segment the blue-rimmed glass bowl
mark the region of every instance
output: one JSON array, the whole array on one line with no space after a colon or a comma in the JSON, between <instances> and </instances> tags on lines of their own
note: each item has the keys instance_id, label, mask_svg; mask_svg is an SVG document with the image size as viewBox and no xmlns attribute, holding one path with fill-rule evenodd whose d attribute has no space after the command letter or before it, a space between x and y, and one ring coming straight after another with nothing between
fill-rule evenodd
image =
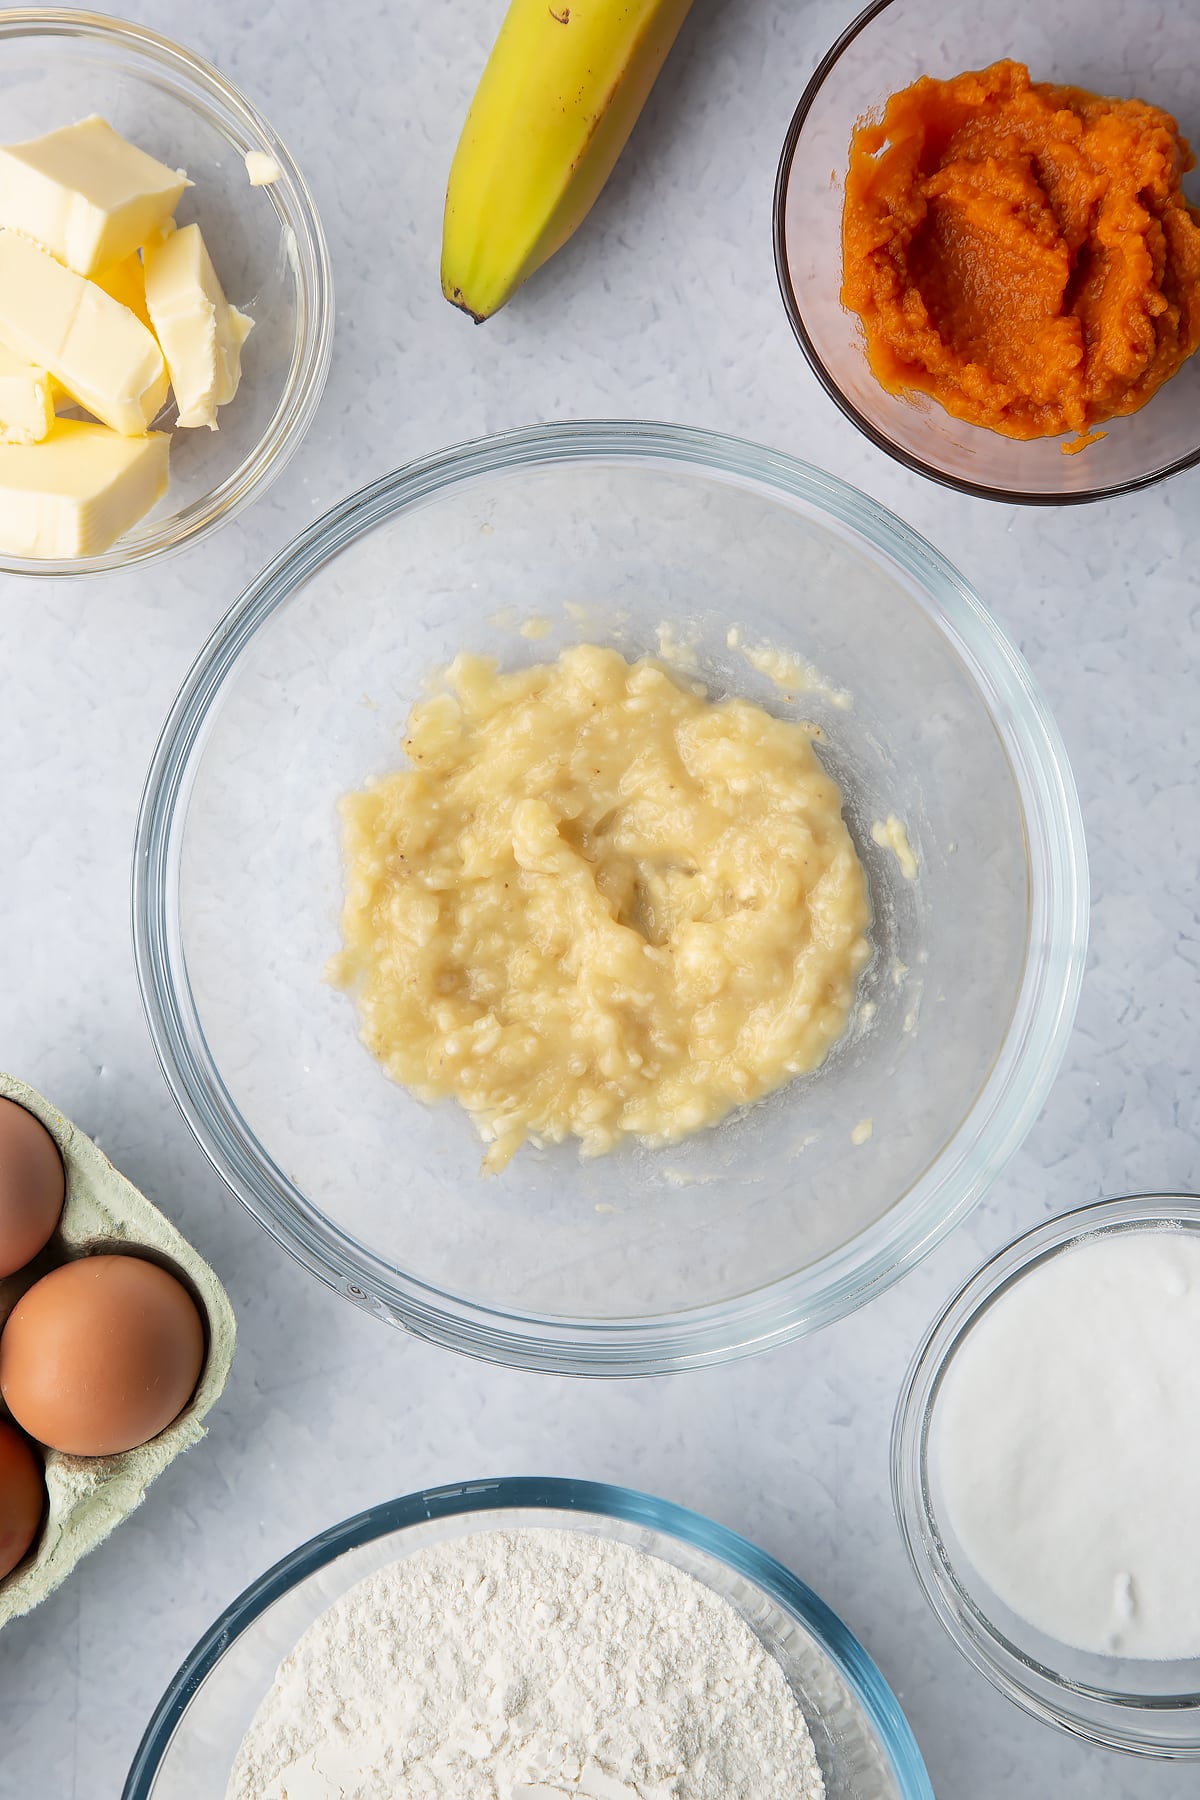
<instances>
[{"instance_id":1,"label":"blue-rimmed glass bowl","mask_svg":"<svg viewBox=\"0 0 1200 1800\"><path fill-rule=\"evenodd\" d=\"M319 1615L373 1571L435 1542L496 1529L577 1529L631 1545L686 1571L731 1603L781 1663L809 1725L825 1779L828 1800L934 1800L923 1762L897 1701L869 1656L831 1610L786 1568L735 1533L695 1513L624 1488L558 1479L506 1479L420 1492L370 1509L309 1541L261 1577L217 1620L174 1677L150 1723L124 1787L124 1800L222 1800L238 1747L283 1658Z\"/></svg>"},{"instance_id":2,"label":"blue-rimmed glass bowl","mask_svg":"<svg viewBox=\"0 0 1200 1800\"><path fill-rule=\"evenodd\" d=\"M958 574L894 515L835 479L762 447L680 427L611 422L540 426L448 450L388 476L336 508L283 552L238 602L201 654L170 715L148 777L135 849L135 951L148 1020L168 1082L201 1144L250 1211L312 1272L361 1307L446 1345L521 1366L612 1376L680 1369L763 1348L841 1316L902 1275L976 1202L1041 1109L1074 1016L1086 936L1086 860L1076 793L1056 729L1018 653ZM494 653L506 667L540 661L579 639L656 653L663 625L716 695L735 692L819 727L818 751L839 783L872 898L874 951L852 1028L820 1070L669 1150L622 1149L584 1162L570 1145L523 1148L500 1177L482 1176L479 1136L457 1105L426 1106L386 1078L358 1039L353 1004L321 980L341 937L340 796L401 763L405 719L429 674L463 649ZM744 653L764 646L800 652L829 685L783 690ZM894 815L905 824L918 865L914 881L875 830Z\"/></svg>"}]
</instances>

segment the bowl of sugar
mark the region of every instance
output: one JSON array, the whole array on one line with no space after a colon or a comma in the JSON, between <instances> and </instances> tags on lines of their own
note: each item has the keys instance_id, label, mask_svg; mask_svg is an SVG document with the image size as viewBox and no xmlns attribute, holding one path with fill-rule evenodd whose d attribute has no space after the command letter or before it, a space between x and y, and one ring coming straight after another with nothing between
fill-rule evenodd
<instances>
[{"instance_id":1,"label":"bowl of sugar","mask_svg":"<svg viewBox=\"0 0 1200 1800\"><path fill-rule=\"evenodd\" d=\"M1103 1200L1045 1222L1004 1248L973 1275L931 1327L913 1362L900 1397L892 1439L892 1495L909 1556L931 1606L960 1651L1007 1696L1032 1714L1100 1745L1163 1758L1200 1758L1200 1436L1200 1197L1145 1195Z\"/></svg>"}]
</instances>

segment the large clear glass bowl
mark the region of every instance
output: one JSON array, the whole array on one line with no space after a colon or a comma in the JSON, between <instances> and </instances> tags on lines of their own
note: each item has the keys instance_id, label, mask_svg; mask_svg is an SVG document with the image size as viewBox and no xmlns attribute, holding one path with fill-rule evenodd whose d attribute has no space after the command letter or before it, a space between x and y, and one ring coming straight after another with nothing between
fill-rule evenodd
<instances>
[{"instance_id":1,"label":"large clear glass bowl","mask_svg":"<svg viewBox=\"0 0 1200 1800\"><path fill-rule=\"evenodd\" d=\"M1004 1247L970 1277L929 1329L906 1376L895 1415L891 1451L892 1498L908 1554L925 1596L956 1647L1001 1693L1034 1716L1106 1748L1174 1760L1200 1760L1200 1658L1150 1661L1089 1654L1051 1638L1012 1612L973 1565L947 1514L934 1445L942 1386L955 1356L975 1324L1028 1274L1061 1253L1103 1235L1164 1230L1200 1235L1200 1197L1176 1195L1140 1195L1099 1201L1048 1220Z\"/></svg>"},{"instance_id":2,"label":"large clear glass bowl","mask_svg":"<svg viewBox=\"0 0 1200 1800\"><path fill-rule=\"evenodd\" d=\"M823 57L799 101L786 136L776 183L774 218L775 259L784 303L800 345L829 396L875 445L919 473L967 493L1006 501L1054 505L1093 500L1141 488L1200 461L1200 354L1194 355L1144 408L1103 426L1107 435L1078 454L1064 455L1062 437L1022 442L955 419L930 398L890 395L870 372L860 320L840 304L844 182L853 130L867 116L879 116L890 96L925 74L946 79L1009 57L1026 63L1034 79L1082 87L1107 96L1140 98L1172 113L1195 150L1200 151L1200 86L1196 79L1197 17L1191 4L1139 12L1123 0L1005 0L1004 5L947 6L944 0L874 0ZM1200 170L1185 178L1185 192L1200 205Z\"/></svg>"},{"instance_id":3,"label":"large clear glass bowl","mask_svg":"<svg viewBox=\"0 0 1200 1800\"><path fill-rule=\"evenodd\" d=\"M427 1491L375 1507L312 1539L261 1577L216 1621L175 1676L150 1722L124 1787L123 1800L222 1800L237 1749L285 1654L324 1611L369 1574L426 1546L488 1530L576 1529L630 1545L685 1570L731 1603L781 1663L809 1725L830 1800L934 1800L923 1762L897 1701L868 1655L830 1609L786 1568L736 1534L697 1514L624 1488L557 1479L509 1479Z\"/></svg>"},{"instance_id":4,"label":"large clear glass bowl","mask_svg":"<svg viewBox=\"0 0 1200 1800\"><path fill-rule=\"evenodd\" d=\"M333 325L333 292L327 247L312 196L287 149L245 96L201 58L141 25L72 9L22 8L0 12L0 91L3 95L3 142L22 141L96 112L161 162L186 169L193 183L177 209L179 221L199 223L228 297L255 319L243 354L243 379L235 400L221 410L219 431L173 430L176 408L171 400L155 426L172 432L170 488L164 500L108 550L85 558L31 560L0 554L0 570L37 575L89 574L139 564L199 540L236 515L278 475L300 443L317 409L329 367ZM275 159L280 178L269 186L251 187L244 158L252 149Z\"/></svg>"},{"instance_id":5,"label":"large clear glass bowl","mask_svg":"<svg viewBox=\"0 0 1200 1800\"><path fill-rule=\"evenodd\" d=\"M1059 737L1016 651L952 568L890 513L832 478L756 446L676 427L609 423L536 427L447 451L380 480L307 530L252 584L202 652L171 713L147 779L133 868L135 951L150 1028L172 1091L206 1151L250 1210L315 1274L361 1306L442 1343L522 1366L613 1375L683 1367L761 1348L835 1319L897 1279L974 1204L1040 1110L1073 1020L1085 945L1087 880L1079 808ZM596 638L633 655L657 648L661 625L686 644L714 694L735 691L821 727L820 754L838 781L871 891L875 950L851 1029L821 1070L670 1150L626 1149L585 1162L570 1146L522 1149L501 1177L483 1177L479 1137L457 1104L424 1105L387 1079L359 1041L352 1002L321 979L338 937L343 887L338 797L399 764L405 718L426 677L463 647L524 664ZM763 645L801 651L831 687L789 696L749 664L743 650ZM920 873L911 881L871 829L894 815L906 824ZM518 627L540 615L548 635L531 642Z\"/></svg>"}]
</instances>

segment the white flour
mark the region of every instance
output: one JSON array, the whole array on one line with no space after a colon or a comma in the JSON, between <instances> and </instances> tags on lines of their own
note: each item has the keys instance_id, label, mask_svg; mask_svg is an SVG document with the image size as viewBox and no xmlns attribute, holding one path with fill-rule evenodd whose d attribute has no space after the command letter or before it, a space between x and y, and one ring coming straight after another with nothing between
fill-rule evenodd
<instances>
[{"instance_id":1,"label":"white flour","mask_svg":"<svg viewBox=\"0 0 1200 1800\"><path fill-rule=\"evenodd\" d=\"M226 1800L567 1800L823 1800L824 1788L811 1737L782 1669L732 1607L694 1579L654 1557L580 1531L485 1532L423 1550L368 1577L317 1620L285 1660L239 1751Z\"/></svg>"}]
</instances>

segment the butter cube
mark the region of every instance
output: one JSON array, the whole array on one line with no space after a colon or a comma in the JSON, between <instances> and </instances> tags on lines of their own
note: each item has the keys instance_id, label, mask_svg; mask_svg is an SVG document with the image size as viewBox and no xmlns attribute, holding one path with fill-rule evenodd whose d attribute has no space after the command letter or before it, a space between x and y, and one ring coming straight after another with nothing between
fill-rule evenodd
<instances>
[{"instance_id":1,"label":"butter cube","mask_svg":"<svg viewBox=\"0 0 1200 1800\"><path fill-rule=\"evenodd\" d=\"M146 304L144 268L140 256L135 252L129 256L100 270L91 278L95 284L120 304L131 310L148 330L152 328Z\"/></svg>"},{"instance_id":2,"label":"butter cube","mask_svg":"<svg viewBox=\"0 0 1200 1800\"><path fill-rule=\"evenodd\" d=\"M0 345L0 444L31 444L46 438L54 422L54 410L50 375L43 369L37 368Z\"/></svg>"},{"instance_id":3,"label":"butter cube","mask_svg":"<svg viewBox=\"0 0 1200 1800\"><path fill-rule=\"evenodd\" d=\"M142 517L167 490L169 436L160 432L137 438L123 437L96 423L59 419L44 441L26 446L0 445L0 552L30 558L66 558L93 555L105 549Z\"/></svg>"},{"instance_id":4,"label":"butter cube","mask_svg":"<svg viewBox=\"0 0 1200 1800\"><path fill-rule=\"evenodd\" d=\"M144 246L146 300L152 325L167 363L181 427L217 426L216 409L234 398L240 381L241 348L254 322L227 303L198 225L192 224Z\"/></svg>"},{"instance_id":5,"label":"butter cube","mask_svg":"<svg viewBox=\"0 0 1200 1800\"><path fill-rule=\"evenodd\" d=\"M145 299L145 285L143 264L139 253L135 252L120 262L108 265L90 279L112 298L133 312L147 329L152 330ZM53 375L49 379L51 397L56 411L66 410L77 405L76 400ZM174 221L170 219L162 229L174 229Z\"/></svg>"},{"instance_id":6,"label":"butter cube","mask_svg":"<svg viewBox=\"0 0 1200 1800\"><path fill-rule=\"evenodd\" d=\"M283 171L277 161L268 153L251 149L244 154L244 161L250 184L255 187L272 185L280 180Z\"/></svg>"},{"instance_id":7,"label":"butter cube","mask_svg":"<svg viewBox=\"0 0 1200 1800\"><path fill-rule=\"evenodd\" d=\"M188 183L186 176L163 165L119 135L103 118L95 114L75 124L0 150L0 226L11 227L36 240L70 268L85 276L130 255L173 213Z\"/></svg>"},{"instance_id":8,"label":"butter cube","mask_svg":"<svg viewBox=\"0 0 1200 1800\"><path fill-rule=\"evenodd\" d=\"M126 307L11 229L0 228L0 343L37 366L47 369L80 405L117 431L129 436L144 434L166 400L168 384L163 358L153 335Z\"/></svg>"}]
</instances>

